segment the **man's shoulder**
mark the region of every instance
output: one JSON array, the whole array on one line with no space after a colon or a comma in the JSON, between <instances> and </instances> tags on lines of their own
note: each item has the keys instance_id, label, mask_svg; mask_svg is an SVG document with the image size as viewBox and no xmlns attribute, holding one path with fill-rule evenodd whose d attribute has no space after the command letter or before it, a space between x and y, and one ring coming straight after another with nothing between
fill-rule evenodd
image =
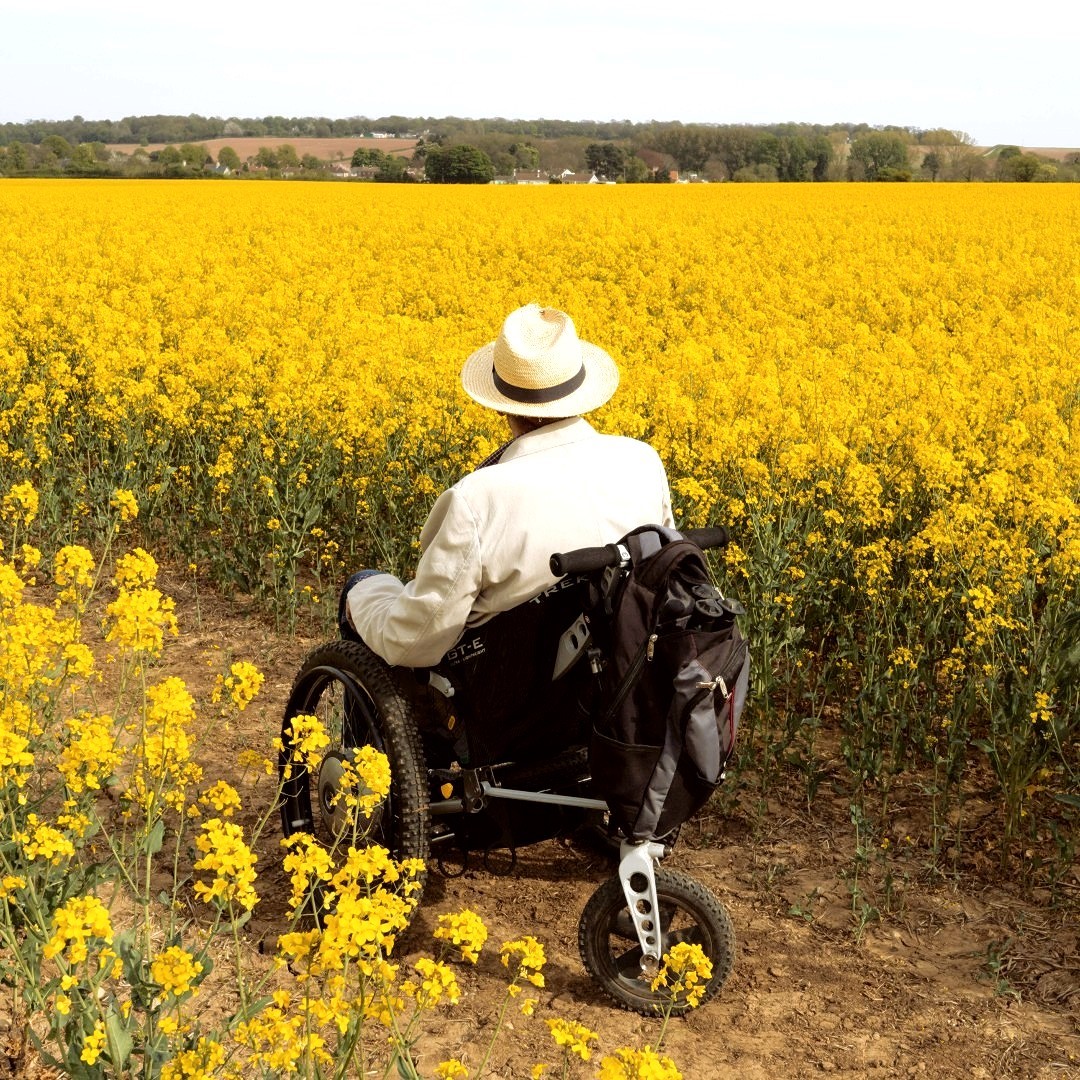
<instances>
[{"instance_id":1,"label":"man's shoulder","mask_svg":"<svg viewBox=\"0 0 1080 1080\"><path fill-rule=\"evenodd\" d=\"M514 455L507 455L497 463L474 471L457 482L453 487L464 494L500 488L515 481L515 477L528 475L533 470L543 471L587 466L591 463L601 464L622 463L632 466L636 464L659 463L659 455L649 444L627 436L599 433L590 427L575 433L578 437L553 440L542 443L538 440L531 446Z\"/></svg>"}]
</instances>

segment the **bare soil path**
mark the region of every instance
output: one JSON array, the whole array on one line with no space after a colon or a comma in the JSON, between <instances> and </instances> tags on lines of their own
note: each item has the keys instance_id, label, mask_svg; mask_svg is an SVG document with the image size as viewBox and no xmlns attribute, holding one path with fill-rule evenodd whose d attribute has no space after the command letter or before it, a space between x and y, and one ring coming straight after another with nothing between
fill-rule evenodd
<instances>
[{"instance_id":1,"label":"bare soil path","mask_svg":"<svg viewBox=\"0 0 1080 1080\"><path fill-rule=\"evenodd\" d=\"M852 901L853 839L846 800L821 794L811 812L797 795L745 812L737 803L725 817L710 809L687 828L669 864L704 882L725 903L736 930L740 950L734 972L716 1001L670 1025L663 1046L689 1080L819 1077L1080 1078L1080 925L1075 904L1050 906L1022 893L990 869L976 876L931 884L915 853L878 861L863 872L858 903ZM476 1065L482 1057L505 986L497 945L530 932L547 948L547 985L533 1018L517 1017L498 1042L493 1076L527 1077L534 1063L557 1061L544 1017L570 1017L599 1032L602 1052L656 1041L660 1022L611 1008L590 980L577 954L577 923L583 906L611 869L602 857L552 841L520 851L513 871L505 875L476 866L454 879L433 872L420 915L402 942L405 960L430 955L437 914L470 906L486 921L491 937L478 966L461 972L464 995L458 1007L440 1014L421 1044L425 1070L454 1055ZM267 677L262 692L233 733L235 746L215 748L222 769L242 748L266 749L275 735L294 672L318 637L277 635L265 620L234 604L204 602L198 629L191 601L178 581L174 590L184 631L163 662L201 698L212 678L206 655L222 649L259 664ZM247 930L270 944L281 928L269 895ZM272 885L273 835L267 839L263 890ZM858 931L863 900L880 912ZM1073 867L1070 895L1080 891L1080 869Z\"/></svg>"},{"instance_id":2,"label":"bare soil path","mask_svg":"<svg viewBox=\"0 0 1080 1080\"><path fill-rule=\"evenodd\" d=\"M739 943L735 970L716 1001L670 1024L663 1046L688 1080L839 1077L1014 1078L1044 1080L1080 1079L1080 929L1076 904L1027 895L989 868L954 880L931 881L915 850L872 860L856 876L847 800L822 793L810 811L798 793L766 800L733 799L723 812L711 806L687 828L670 862L710 887L728 908ZM491 937L477 967L461 969L462 1001L434 1016L419 1045L422 1075L431 1076L438 1061L458 1056L475 1068L485 1052L506 987L497 947L505 941L532 933L546 946L546 987L531 1019L514 1013L485 1074L505 1080L529 1077L534 1063L558 1061L544 1018L572 1018L600 1034L600 1053L656 1042L661 1022L612 1008L591 981L577 954L577 923L584 904L612 869L602 857L553 841L522 850L511 873L471 865L459 878L432 873L420 914L399 945L403 962L431 954L437 915L469 906L485 920ZM182 635L167 645L160 672L182 678L206 709L215 676L236 659L256 662L267 678L258 699L201 754L209 782L220 777L239 784L238 753L249 748L269 756L294 673L318 634L282 635L249 605L195 594L189 581L163 571L160 584L176 600ZM258 844L260 902L245 930L256 962L266 963L284 926L284 880L275 818ZM241 787L248 826L272 797L272 779ZM573 1077L594 1077L596 1058L570 1071ZM1065 894L1078 897L1080 874L1074 866Z\"/></svg>"}]
</instances>

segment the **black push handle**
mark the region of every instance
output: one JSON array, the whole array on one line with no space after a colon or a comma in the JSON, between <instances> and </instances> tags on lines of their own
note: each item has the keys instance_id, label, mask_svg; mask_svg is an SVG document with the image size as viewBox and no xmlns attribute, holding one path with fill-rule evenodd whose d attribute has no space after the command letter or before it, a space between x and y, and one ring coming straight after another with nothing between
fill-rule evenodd
<instances>
[{"instance_id":1,"label":"black push handle","mask_svg":"<svg viewBox=\"0 0 1080 1080\"><path fill-rule=\"evenodd\" d=\"M584 574L619 565L622 560L618 545L611 544L601 547L590 547L573 550L565 553L555 553L550 557L549 564L552 574L559 577L571 574ZM686 530L682 535L702 549L709 549L723 547L729 543L729 533L723 526L698 529Z\"/></svg>"},{"instance_id":2,"label":"black push handle","mask_svg":"<svg viewBox=\"0 0 1080 1080\"><path fill-rule=\"evenodd\" d=\"M552 554L549 561L551 572L557 577L573 574L583 574L597 571L606 567L618 565L623 560L617 545L610 544L602 547L590 547L573 550L569 552Z\"/></svg>"},{"instance_id":3,"label":"black push handle","mask_svg":"<svg viewBox=\"0 0 1080 1080\"><path fill-rule=\"evenodd\" d=\"M730 541L728 530L721 526L687 530L682 533L686 539L690 540L703 549L709 549L725 547Z\"/></svg>"}]
</instances>

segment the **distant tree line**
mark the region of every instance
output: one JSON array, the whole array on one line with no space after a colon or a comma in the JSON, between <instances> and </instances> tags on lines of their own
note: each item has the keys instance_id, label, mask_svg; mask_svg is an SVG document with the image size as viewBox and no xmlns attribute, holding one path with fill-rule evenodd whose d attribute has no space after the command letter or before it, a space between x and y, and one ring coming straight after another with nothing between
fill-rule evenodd
<instances>
[{"instance_id":1,"label":"distant tree line","mask_svg":"<svg viewBox=\"0 0 1080 1080\"><path fill-rule=\"evenodd\" d=\"M309 153L300 158L290 143L264 147L245 162L227 145L213 161L202 140L249 137L274 139L385 135L418 138L411 165L399 156L364 146L353 155L352 166L366 179L387 182L415 181L421 167L428 182L486 183L494 179L514 180L524 174L556 181L565 174L586 171L607 182L633 183L681 178L741 182L905 181L1075 181L1080 179L1080 153L1057 162L1011 146L979 149L965 132L858 124L725 125L574 121L435 118L393 116L374 118L208 118L192 116L127 117L119 121L40 121L0 125L0 175L164 176L249 175L314 179L328 176L331 164ZM132 146L131 153L112 154L108 144ZM164 149L148 150L150 143L166 143Z\"/></svg>"}]
</instances>

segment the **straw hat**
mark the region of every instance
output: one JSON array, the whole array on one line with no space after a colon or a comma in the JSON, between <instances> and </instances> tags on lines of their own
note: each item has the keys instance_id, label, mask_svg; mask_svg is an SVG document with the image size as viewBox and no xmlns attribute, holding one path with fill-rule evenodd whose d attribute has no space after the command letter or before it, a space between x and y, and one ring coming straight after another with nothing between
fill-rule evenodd
<instances>
[{"instance_id":1,"label":"straw hat","mask_svg":"<svg viewBox=\"0 0 1080 1080\"><path fill-rule=\"evenodd\" d=\"M613 359L602 349L579 339L571 317L561 311L532 304L513 311L505 320L498 338L475 351L465 362L461 375L464 391L479 403L501 412L530 417L566 417L579 415L601 406L613 395L620 377Z\"/></svg>"}]
</instances>

